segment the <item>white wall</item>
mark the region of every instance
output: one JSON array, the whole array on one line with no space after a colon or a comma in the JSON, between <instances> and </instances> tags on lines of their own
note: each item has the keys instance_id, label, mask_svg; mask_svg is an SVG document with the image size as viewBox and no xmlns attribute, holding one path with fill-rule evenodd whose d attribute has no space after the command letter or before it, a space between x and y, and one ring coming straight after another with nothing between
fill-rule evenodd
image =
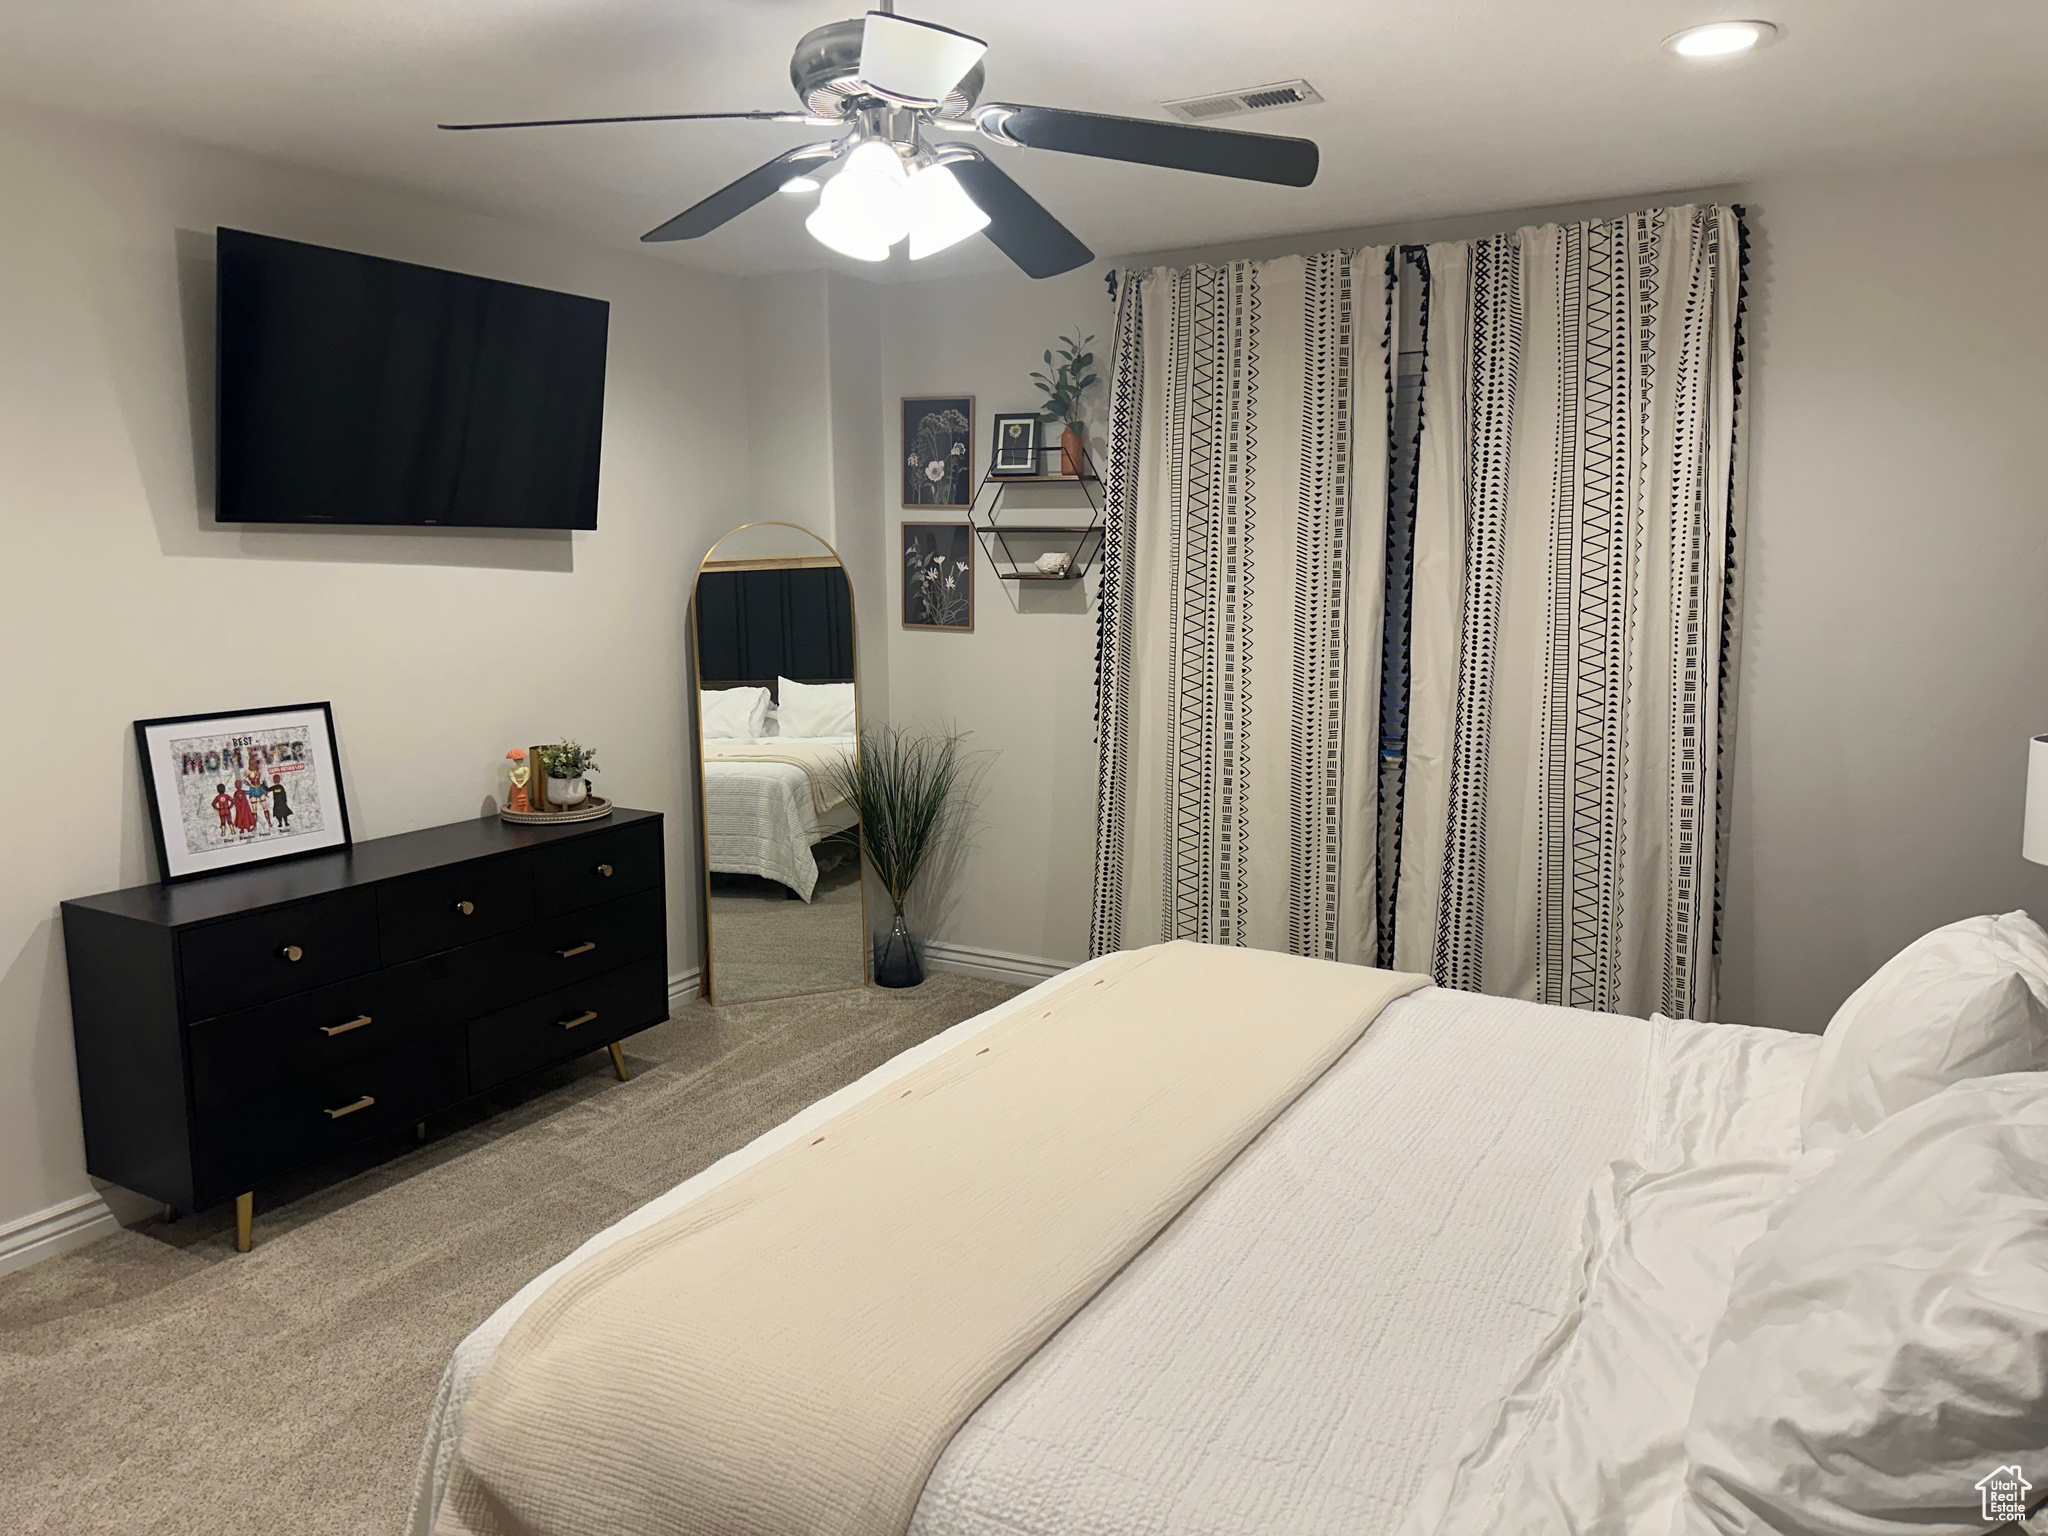
<instances>
[{"instance_id":1,"label":"white wall","mask_svg":"<svg viewBox=\"0 0 2048 1536\"><path fill-rule=\"evenodd\" d=\"M1105 263L1041 283L1010 273L949 279L883 288L881 436L888 450L880 466L881 520L889 530L889 660L891 719L900 724L959 728L983 769L972 840L929 879L916 915L922 932L954 947L1075 962L1086 957L1094 832L1094 577L1082 584L1000 582L980 557L975 566L975 628L971 634L910 630L901 625L901 523L964 521L967 514L901 507L900 404L902 396L968 394L975 396L975 470L985 469L993 413L1032 410L1041 402L1028 377L1060 335L1095 334L1105 358L1113 314L1102 278ZM1038 494L1086 516L1073 491L1062 488Z\"/></svg>"},{"instance_id":2,"label":"white wall","mask_svg":"<svg viewBox=\"0 0 2048 1536\"><path fill-rule=\"evenodd\" d=\"M1955 916L2025 905L2048 917L2048 875L2017 855L2026 737L2048 725L2048 488L2039 448L2048 411L2048 315L2032 297L2048 278L2048 159L2015 157L1895 173L1820 177L1268 241L1240 249L1259 256L1391 240L1462 238L1528 222L1715 197L1746 203L1754 236L1745 403L1752 423L1751 516L1721 1016L1775 1026L1818 1029L1851 988L1911 937ZM941 942L1072 961L1085 953L1093 809L1092 606L1023 612L983 566L977 571L979 624L973 636L897 633L890 652L895 716L957 721L996 754L978 845L934 896L929 932ZM884 352L889 395L974 391L984 434L989 411L1029 405L1028 373L1049 338L1077 324L1107 331L1101 264L1051 284L988 276L890 289ZM903 517L887 475L881 516L893 526ZM1140 259L1215 259L1230 249Z\"/></svg>"},{"instance_id":3,"label":"white wall","mask_svg":"<svg viewBox=\"0 0 2048 1536\"><path fill-rule=\"evenodd\" d=\"M1749 190L1753 245L1747 390L1753 412L1751 538L1724 968L1725 1017L1819 1029L1845 994L1912 937L1958 916L2022 906L2048 918L2048 872L2019 858L2027 737L2048 729L2048 491L2041 446L2048 427L2048 317L2036 297L2048 279L2048 159L2016 157L1887 174L1765 182Z\"/></svg>"},{"instance_id":4,"label":"white wall","mask_svg":"<svg viewBox=\"0 0 2048 1536\"><path fill-rule=\"evenodd\" d=\"M831 435L825 426L833 406L824 272L759 275L740 282L748 436L745 443L745 500L730 510L732 526L755 520L791 521L830 541L834 538Z\"/></svg>"},{"instance_id":5,"label":"white wall","mask_svg":"<svg viewBox=\"0 0 2048 1536\"><path fill-rule=\"evenodd\" d=\"M682 668L686 585L704 549L747 502L747 437L739 283L390 192L218 152L21 116L0 126L0 657L0 707L11 769L0 846L0 1225L86 1193L58 901L155 878L129 722L141 717L324 698L333 701L356 836L365 839L479 814L498 787L505 748L568 733L600 747L604 791L623 803L669 812L671 966L696 964L698 919ZM603 297L614 304L598 532L521 536L236 530L210 520L212 231L221 223Z\"/></svg>"},{"instance_id":6,"label":"white wall","mask_svg":"<svg viewBox=\"0 0 2048 1536\"><path fill-rule=\"evenodd\" d=\"M890 710L889 652L893 621L890 529L874 513L872 488L883 468L885 436L878 425L883 409L880 359L883 289L840 273L820 274L825 281L831 412L829 423L834 542L848 570L855 599L863 720L884 721Z\"/></svg>"}]
</instances>

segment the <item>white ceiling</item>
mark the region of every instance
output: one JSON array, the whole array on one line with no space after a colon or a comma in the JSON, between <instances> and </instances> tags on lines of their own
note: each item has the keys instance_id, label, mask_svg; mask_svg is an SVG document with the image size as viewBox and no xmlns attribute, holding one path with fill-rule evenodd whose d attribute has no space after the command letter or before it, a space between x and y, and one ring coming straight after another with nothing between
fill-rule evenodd
<instances>
[{"instance_id":1,"label":"white ceiling","mask_svg":"<svg viewBox=\"0 0 2048 1536\"><path fill-rule=\"evenodd\" d=\"M1103 256L1717 184L1788 172L2048 148L2048 2L2032 0L1318 0L1008 0L904 0L904 10L989 39L987 98L1159 118L1159 100L1305 75L1327 103L1224 123L1316 138L1324 167L1314 188L1291 190L1040 152L1009 152L1001 163ZM619 246L775 153L818 134L797 125L690 124L441 135L437 120L792 107L787 57L804 30L858 12L862 0L5 0L0 6L0 95L429 191L470 205L540 219ZM824 265L794 199L774 199L703 241L648 249L723 271L756 272ZM1765 16L1782 29L1775 45L1736 61L1684 63L1658 46L1675 29L1728 16ZM882 277L1001 267L1003 258L977 239L912 270L899 252Z\"/></svg>"}]
</instances>

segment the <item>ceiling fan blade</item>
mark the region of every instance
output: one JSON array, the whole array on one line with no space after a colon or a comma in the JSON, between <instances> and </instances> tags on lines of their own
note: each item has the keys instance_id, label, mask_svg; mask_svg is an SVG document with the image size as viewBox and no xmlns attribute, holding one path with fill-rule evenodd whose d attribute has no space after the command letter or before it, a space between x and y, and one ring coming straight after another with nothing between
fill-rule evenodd
<instances>
[{"instance_id":1,"label":"ceiling fan blade","mask_svg":"<svg viewBox=\"0 0 2048 1536\"><path fill-rule=\"evenodd\" d=\"M996 136L1030 147L1298 187L1311 185L1319 168L1319 148L1310 140L1024 105L986 104L976 110L975 119Z\"/></svg>"},{"instance_id":2,"label":"ceiling fan blade","mask_svg":"<svg viewBox=\"0 0 2048 1536\"><path fill-rule=\"evenodd\" d=\"M813 144L792 149L750 172L642 236L642 241L655 243L692 239L708 234L775 193L784 184L836 155L836 144Z\"/></svg>"},{"instance_id":3,"label":"ceiling fan blade","mask_svg":"<svg viewBox=\"0 0 2048 1536\"><path fill-rule=\"evenodd\" d=\"M1039 280L1072 270L1094 259L1092 251L1007 174L977 153L974 158L955 161L949 165L957 181L991 220L985 231L988 238L1028 275Z\"/></svg>"},{"instance_id":4,"label":"ceiling fan blade","mask_svg":"<svg viewBox=\"0 0 2048 1536\"><path fill-rule=\"evenodd\" d=\"M809 124L819 126L836 126L835 120L815 117L804 113L780 111L743 111L745 112L654 114L588 118L441 124L436 126L445 131L472 131L501 129L685 121L733 120Z\"/></svg>"},{"instance_id":5,"label":"ceiling fan blade","mask_svg":"<svg viewBox=\"0 0 2048 1536\"><path fill-rule=\"evenodd\" d=\"M988 50L984 41L952 29L882 11L869 11L864 19L859 69L861 83L878 95L897 104L937 108Z\"/></svg>"}]
</instances>

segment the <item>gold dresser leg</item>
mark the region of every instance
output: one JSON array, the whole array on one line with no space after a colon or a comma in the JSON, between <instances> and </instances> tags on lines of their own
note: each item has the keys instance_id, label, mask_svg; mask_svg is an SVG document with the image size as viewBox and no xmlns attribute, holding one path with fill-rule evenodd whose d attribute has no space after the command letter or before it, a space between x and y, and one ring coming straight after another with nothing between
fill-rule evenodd
<instances>
[{"instance_id":1,"label":"gold dresser leg","mask_svg":"<svg viewBox=\"0 0 2048 1536\"><path fill-rule=\"evenodd\" d=\"M253 1191L242 1193L236 1197L236 1251L245 1254L251 1251L253 1243Z\"/></svg>"},{"instance_id":2,"label":"gold dresser leg","mask_svg":"<svg viewBox=\"0 0 2048 1536\"><path fill-rule=\"evenodd\" d=\"M620 1043L614 1042L607 1047L619 1082L630 1081L630 1073L626 1063Z\"/></svg>"},{"instance_id":3,"label":"gold dresser leg","mask_svg":"<svg viewBox=\"0 0 2048 1536\"><path fill-rule=\"evenodd\" d=\"M415 1123L415 1136L416 1142L424 1143L427 1138L427 1125L425 1121Z\"/></svg>"}]
</instances>

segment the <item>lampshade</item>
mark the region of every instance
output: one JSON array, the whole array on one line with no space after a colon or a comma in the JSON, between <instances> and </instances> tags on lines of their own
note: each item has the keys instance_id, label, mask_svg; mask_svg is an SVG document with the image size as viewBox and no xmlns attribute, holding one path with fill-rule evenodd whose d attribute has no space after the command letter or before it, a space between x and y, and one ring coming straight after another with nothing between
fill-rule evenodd
<instances>
[{"instance_id":1,"label":"lampshade","mask_svg":"<svg viewBox=\"0 0 2048 1536\"><path fill-rule=\"evenodd\" d=\"M2023 846L2023 858L2036 863L2048 865L2048 736L2036 736L2030 741Z\"/></svg>"},{"instance_id":2,"label":"lampshade","mask_svg":"<svg viewBox=\"0 0 2048 1536\"><path fill-rule=\"evenodd\" d=\"M973 201L946 165L929 165L910 175L900 154L886 142L871 140L857 146L820 193L818 206L805 221L810 233L830 249L862 261L885 261L891 247L908 236L910 258L921 259L951 246L986 227L991 218Z\"/></svg>"},{"instance_id":3,"label":"lampshade","mask_svg":"<svg viewBox=\"0 0 2048 1536\"><path fill-rule=\"evenodd\" d=\"M843 166L822 189L818 208L806 219L806 228L824 245L856 259L876 262L887 258L889 248L908 234L910 223L906 173L899 155L885 143L869 140L850 152Z\"/></svg>"},{"instance_id":4,"label":"lampshade","mask_svg":"<svg viewBox=\"0 0 2048 1536\"><path fill-rule=\"evenodd\" d=\"M907 189L910 217L909 256L914 261L950 247L987 226L991 217L974 203L947 166L935 165L926 167L911 178Z\"/></svg>"}]
</instances>

